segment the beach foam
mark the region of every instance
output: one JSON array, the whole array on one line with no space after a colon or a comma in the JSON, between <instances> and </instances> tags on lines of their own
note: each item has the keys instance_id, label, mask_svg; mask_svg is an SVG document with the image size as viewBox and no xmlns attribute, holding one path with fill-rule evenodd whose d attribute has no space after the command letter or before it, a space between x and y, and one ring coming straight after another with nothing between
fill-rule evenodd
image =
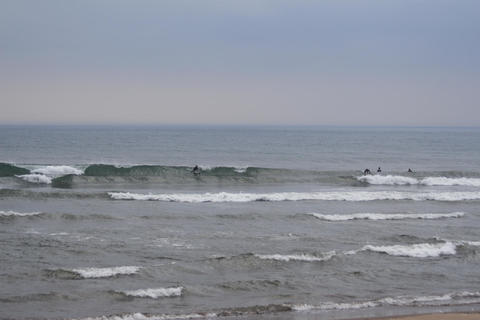
<instances>
[{"instance_id":1,"label":"beach foam","mask_svg":"<svg viewBox=\"0 0 480 320\"><path fill-rule=\"evenodd\" d=\"M334 214L330 215L317 213L307 213L319 219L329 221L337 221L360 220L393 220L416 219L434 219L453 218L457 218L461 217L466 214L462 212L453 212L451 213L429 213L417 214L395 213L390 214L378 213L366 213L344 214Z\"/></svg>"},{"instance_id":2,"label":"beach foam","mask_svg":"<svg viewBox=\"0 0 480 320\"><path fill-rule=\"evenodd\" d=\"M140 269L140 267L134 266L119 266L121 267L101 268L94 268L72 269L71 271L78 274L84 278L100 278L111 277L119 275L129 275L137 273Z\"/></svg>"},{"instance_id":3,"label":"beach foam","mask_svg":"<svg viewBox=\"0 0 480 320\"><path fill-rule=\"evenodd\" d=\"M226 192L214 193L193 194L188 193L172 194L142 194L126 192L108 192L108 195L115 200L130 200L184 202L196 203L205 202L241 202L264 201L288 201L315 200L358 201L391 200L406 200L423 201L427 200L446 201L480 200L480 192L410 192L388 191L369 192L367 191L339 191L337 192L293 192L271 193L230 193Z\"/></svg>"}]
</instances>

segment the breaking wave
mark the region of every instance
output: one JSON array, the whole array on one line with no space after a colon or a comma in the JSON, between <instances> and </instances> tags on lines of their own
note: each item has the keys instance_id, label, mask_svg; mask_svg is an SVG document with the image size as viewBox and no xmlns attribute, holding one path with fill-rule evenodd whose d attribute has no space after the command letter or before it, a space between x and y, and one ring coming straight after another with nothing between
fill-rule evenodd
<instances>
[{"instance_id":1,"label":"breaking wave","mask_svg":"<svg viewBox=\"0 0 480 320\"><path fill-rule=\"evenodd\" d=\"M79 175L83 174L83 171L79 169L69 166L63 165L59 165L61 166L48 166L42 167L32 170L31 169L31 173L44 174L42 175L51 176L58 176L70 174Z\"/></svg>"},{"instance_id":2,"label":"breaking wave","mask_svg":"<svg viewBox=\"0 0 480 320\"><path fill-rule=\"evenodd\" d=\"M390 214L378 213L366 213L344 214L332 214L332 215L316 213L309 213L309 214L319 219L327 221L338 221L361 220L393 220L416 219L433 219L456 218L462 217L466 214L462 212L453 212L451 213L424 213L420 214L406 213L394 213Z\"/></svg>"},{"instance_id":3,"label":"breaking wave","mask_svg":"<svg viewBox=\"0 0 480 320\"><path fill-rule=\"evenodd\" d=\"M352 310L385 306L450 306L480 303L480 292L472 292L464 291L462 292L454 292L441 295L419 296L405 296L387 297L374 300L341 303L335 302L324 302L317 305L299 304L280 304L260 305L243 307L227 308L221 310L206 312L199 312L188 314L161 314L157 315L140 313L120 314L81 319L83 320L164 320L201 319L232 316L241 317L264 315L287 312L302 312L314 310L322 311L337 310Z\"/></svg>"},{"instance_id":4,"label":"breaking wave","mask_svg":"<svg viewBox=\"0 0 480 320\"><path fill-rule=\"evenodd\" d=\"M480 187L480 178L471 178L463 177L459 178L439 177L427 177L420 179L412 177L391 175L366 175L357 177L359 181L374 185L415 185L438 186L463 186Z\"/></svg>"},{"instance_id":5,"label":"breaking wave","mask_svg":"<svg viewBox=\"0 0 480 320\"><path fill-rule=\"evenodd\" d=\"M293 261L314 262L326 261L329 260L336 255L336 251L332 251L324 254L324 256L320 257L308 254L287 255L275 254L267 255L255 254L254 256L261 259L268 260L284 261L285 262Z\"/></svg>"},{"instance_id":6,"label":"breaking wave","mask_svg":"<svg viewBox=\"0 0 480 320\"><path fill-rule=\"evenodd\" d=\"M18 177L25 181L32 183L45 184L49 184L52 182L52 178L49 177L45 175L37 173L30 173L32 174L18 175L16 176Z\"/></svg>"},{"instance_id":7,"label":"breaking wave","mask_svg":"<svg viewBox=\"0 0 480 320\"><path fill-rule=\"evenodd\" d=\"M422 201L426 200L447 201L480 200L480 192L408 192L386 191L371 192L363 191L346 191L342 192L309 192L305 193L299 192L265 193L230 193L226 192L214 193L192 194L188 193L176 194L142 194L126 192L109 192L108 195L114 200L142 200L197 203L204 202L241 202L264 201L288 201L315 200L358 201L391 200L407 200Z\"/></svg>"},{"instance_id":8,"label":"breaking wave","mask_svg":"<svg viewBox=\"0 0 480 320\"><path fill-rule=\"evenodd\" d=\"M101 278L112 277L120 275L131 275L136 273L142 268L135 266L119 266L121 267L101 268L90 268L76 269L66 270L77 274L83 278L87 279L90 278Z\"/></svg>"},{"instance_id":9,"label":"breaking wave","mask_svg":"<svg viewBox=\"0 0 480 320\"><path fill-rule=\"evenodd\" d=\"M455 292L442 295L420 296L407 296L387 297L375 300L346 303L325 302L318 305L293 305L292 310L297 311L320 310L351 310L376 307L385 306L444 306L459 305L477 303L479 302L480 292L469 292L465 291L463 292Z\"/></svg>"},{"instance_id":10,"label":"breaking wave","mask_svg":"<svg viewBox=\"0 0 480 320\"><path fill-rule=\"evenodd\" d=\"M0 218L3 217L18 217L35 216L43 214L40 212L34 212L24 213L12 211L0 211Z\"/></svg>"},{"instance_id":11,"label":"breaking wave","mask_svg":"<svg viewBox=\"0 0 480 320\"><path fill-rule=\"evenodd\" d=\"M127 296L134 297L146 298L150 298L155 299L163 297L176 297L181 296L184 289L183 287L172 287L168 288L152 288L135 290L127 291L122 291L121 293Z\"/></svg>"},{"instance_id":12,"label":"breaking wave","mask_svg":"<svg viewBox=\"0 0 480 320\"><path fill-rule=\"evenodd\" d=\"M419 258L436 257L443 255L455 255L457 245L451 242L446 242L444 243L435 243L437 244L424 243L408 245L401 245L381 246L367 245L363 247L360 251L371 251L375 252L384 253L394 256L403 256Z\"/></svg>"}]
</instances>

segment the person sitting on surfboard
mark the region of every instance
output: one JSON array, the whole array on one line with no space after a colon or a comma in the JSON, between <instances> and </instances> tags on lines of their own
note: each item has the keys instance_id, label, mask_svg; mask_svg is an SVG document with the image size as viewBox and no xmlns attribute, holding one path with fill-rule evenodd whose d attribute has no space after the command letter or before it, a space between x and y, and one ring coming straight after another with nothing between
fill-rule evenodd
<instances>
[{"instance_id":1,"label":"person sitting on surfboard","mask_svg":"<svg viewBox=\"0 0 480 320\"><path fill-rule=\"evenodd\" d=\"M378 167L377 172L377 173L381 173L382 171L380 167Z\"/></svg>"},{"instance_id":2,"label":"person sitting on surfboard","mask_svg":"<svg viewBox=\"0 0 480 320\"><path fill-rule=\"evenodd\" d=\"M196 166L195 164L195 166L192 171L193 174L196 175L200 174L200 169L197 164Z\"/></svg>"}]
</instances>

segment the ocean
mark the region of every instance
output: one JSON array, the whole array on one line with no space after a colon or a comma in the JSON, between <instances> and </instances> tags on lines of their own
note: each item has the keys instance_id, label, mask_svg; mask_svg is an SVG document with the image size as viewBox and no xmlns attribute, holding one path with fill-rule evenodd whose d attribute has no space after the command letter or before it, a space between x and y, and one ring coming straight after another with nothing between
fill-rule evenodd
<instances>
[{"instance_id":1,"label":"ocean","mask_svg":"<svg viewBox=\"0 0 480 320\"><path fill-rule=\"evenodd\" d=\"M230 126L0 126L0 319L207 319L211 318L266 319L330 319L422 313L436 311L480 311L480 128L430 128ZM372 175L362 175L365 168L372 170ZM200 169L198 173L191 172L197 164Z\"/></svg>"}]
</instances>

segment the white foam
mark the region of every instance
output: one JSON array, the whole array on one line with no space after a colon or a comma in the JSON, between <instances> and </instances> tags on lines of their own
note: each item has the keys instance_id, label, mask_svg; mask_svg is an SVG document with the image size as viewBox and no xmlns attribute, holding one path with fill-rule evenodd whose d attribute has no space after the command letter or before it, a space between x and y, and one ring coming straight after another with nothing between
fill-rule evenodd
<instances>
[{"instance_id":1,"label":"white foam","mask_svg":"<svg viewBox=\"0 0 480 320\"><path fill-rule=\"evenodd\" d=\"M181 295L183 291L183 287L173 287L169 288L153 288L143 289L128 291L124 291L123 293L128 296L137 297L143 297L156 299L162 297L174 297L181 296Z\"/></svg>"},{"instance_id":2,"label":"white foam","mask_svg":"<svg viewBox=\"0 0 480 320\"><path fill-rule=\"evenodd\" d=\"M411 177L394 175L366 175L357 177L357 180L368 183L374 185L416 185L439 186L465 186L480 187L480 178L471 178L463 177L459 178L437 177L426 177L422 179L419 179Z\"/></svg>"},{"instance_id":3,"label":"white foam","mask_svg":"<svg viewBox=\"0 0 480 320\"><path fill-rule=\"evenodd\" d=\"M32 173L36 173L48 176L53 176L53 177L65 175L70 174L80 175L83 174L83 171L79 169L70 166L62 165L60 166L47 166L39 168L37 168L31 171Z\"/></svg>"},{"instance_id":4,"label":"white foam","mask_svg":"<svg viewBox=\"0 0 480 320\"><path fill-rule=\"evenodd\" d=\"M84 278L99 278L110 277L118 275L129 275L137 273L140 269L140 267L134 266L119 266L121 267L101 268L92 268L76 269L72 269L73 272L77 273Z\"/></svg>"},{"instance_id":5,"label":"white foam","mask_svg":"<svg viewBox=\"0 0 480 320\"><path fill-rule=\"evenodd\" d=\"M16 176L28 182L33 183L46 184L50 184L52 180L53 179L42 174L34 173L31 174L19 175Z\"/></svg>"},{"instance_id":6,"label":"white foam","mask_svg":"<svg viewBox=\"0 0 480 320\"><path fill-rule=\"evenodd\" d=\"M401 185L418 184L418 180L414 178L410 177L401 176L385 175L363 175L365 176L361 176L357 177L358 180L362 182L366 182L370 184L379 185Z\"/></svg>"},{"instance_id":7,"label":"white foam","mask_svg":"<svg viewBox=\"0 0 480 320\"><path fill-rule=\"evenodd\" d=\"M464 177L460 178L435 177L428 177L421 180L420 183L424 185L435 186L454 186L456 185L461 186L465 186L480 187L480 179L476 178L468 178Z\"/></svg>"},{"instance_id":8,"label":"white foam","mask_svg":"<svg viewBox=\"0 0 480 320\"><path fill-rule=\"evenodd\" d=\"M456 245L451 242L447 242L443 243L435 243L437 244L424 243L408 245L377 246L369 245L364 246L360 251L369 251L385 253L389 255L396 256L404 256L420 258L433 257L437 257L441 255L452 255L456 254Z\"/></svg>"},{"instance_id":9,"label":"white foam","mask_svg":"<svg viewBox=\"0 0 480 320\"><path fill-rule=\"evenodd\" d=\"M12 211L0 211L0 217L3 216L18 216L22 217L27 216L32 216L39 215L42 213L40 212L32 212L24 213Z\"/></svg>"},{"instance_id":10,"label":"white foam","mask_svg":"<svg viewBox=\"0 0 480 320\"><path fill-rule=\"evenodd\" d=\"M214 313L204 313L198 314L194 313L190 314L183 314L173 315L175 314L170 315L166 314L162 315L147 315L140 313L134 313L132 314L114 315L108 316L92 317L81 319L84 320L172 320L191 319L208 318L212 318L218 315Z\"/></svg>"},{"instance_id":11,"label":"white foam","mask_svg":"<svg viewBox=\"0 0 480 320\"><path fill-rule=\"evenodd\" d=\"M400 306L411 306L420 304L425 306L432 305L438 305L438 303L464 298L476 298L480 297L480 292L468 292L456 292L442 295L420 296L406 296L388 297L375 300L359 302L345 303L326 302L318 305L306 305L308 304L293 305L292 308L295 311L324 310L350 310L375 307L387 305ZM457 300L456 304L474 303L478 303L478 300Z\"/></svg>"},{"instance_id":12,"label":"white foam","mask_svg":"<svg viewBox=\"0 0 480 320\"><path fill-rule=\"evenodd\" d=\"M115 200L144 200L199 203L200 202L240 202L263 201L288 201L315 200L356 201L393 200L406 200L423 201L428 200L447 201L480 200L480 192L415 192L381 191L374 192L362 191L333 191L331 192L308 192L304 193L300 192L264 193L231 193L225 192L197 194L191 193L169 194L142 194L126 192L108 192L108 195Z\"/></svg>"},{"instance_id":13,"label":"white foam","mask_svg":"<svg viewBox=\"0 0 480 320\"><path fill-rule=\"evenodd\" d=\"M265 255L255 254L255 256L261 259L269 260L284 261L286 262L291 261L317 262L322 261L326 261L330 259L334 256L336 255L335 251L333 251L326 253L323 257L319 257L307 254L289 255L274 254L270 255Z\"/></svg>"},{"instance_id":14,"label":"white foam","mask_svg":"<svg viewBox=\"0 0 480 320\"><path fill-rule=\"evenodd\" d=\"M331 215L316 213L308 213L311 215L319 219L329 221L337 221L360 220L393 220L416 219L432 219L453 218L457 218L461 217L466 214L462 212L453 212L451 213L427 213L417 214L395 213L390 214L378 213L366 213L344 214L335 214Z\"/></svg>"}]
</instances>

